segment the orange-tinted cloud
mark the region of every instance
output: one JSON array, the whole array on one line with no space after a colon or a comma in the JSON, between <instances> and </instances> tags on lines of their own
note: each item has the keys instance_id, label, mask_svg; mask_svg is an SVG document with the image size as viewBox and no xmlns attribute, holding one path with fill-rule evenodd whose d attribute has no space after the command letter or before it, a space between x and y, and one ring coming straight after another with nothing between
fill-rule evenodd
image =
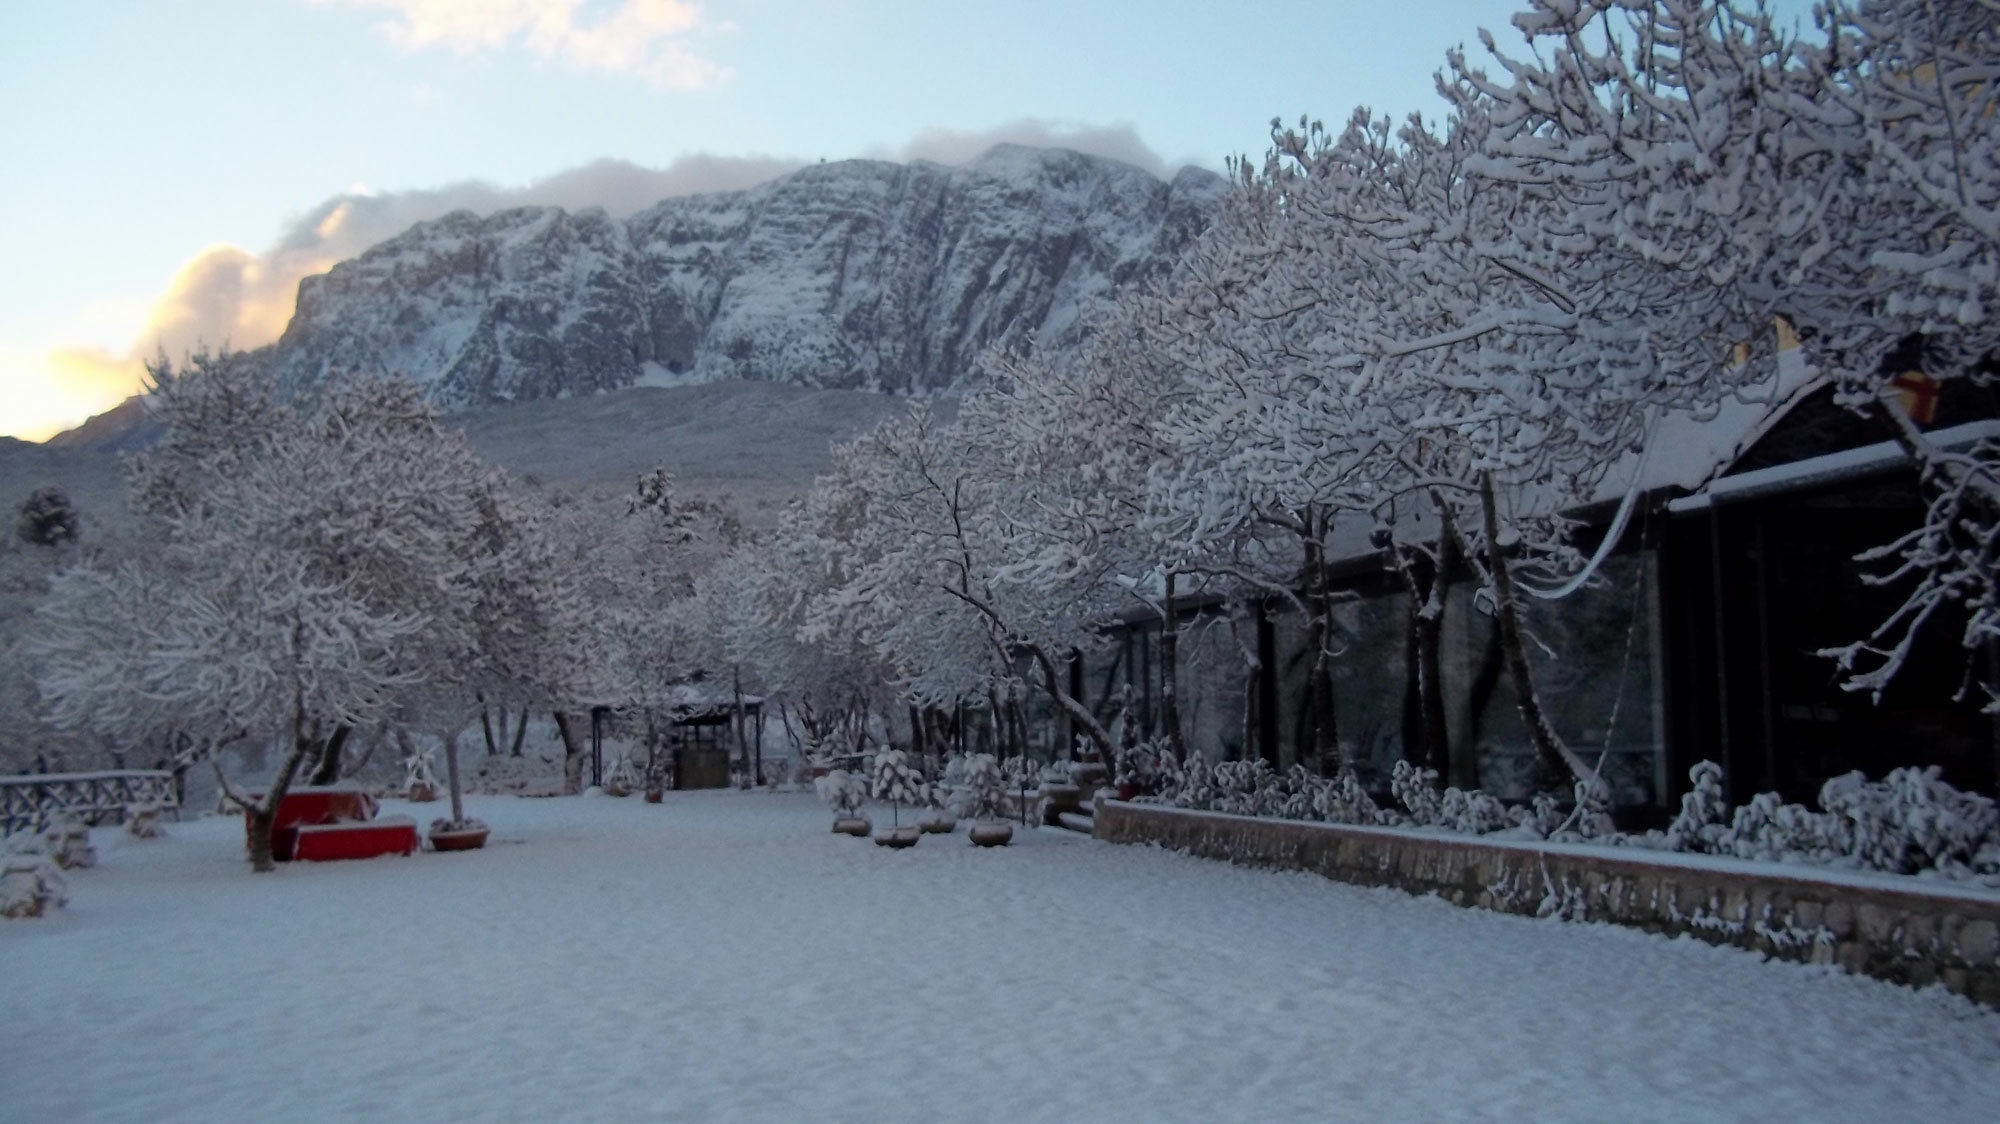
<instances>
[{"instance_id":1,"label":"orange-tinted cloud","mask_svg":"<svg viewBox=\"0 0 2000 1124\"><path fill-rule=\"evenodd\" d=\"M577 68L635 75L663 88L692 89L714 85L730 77L730 69L696 54L686 43L687 37L705 28L701 5L683 0L621 0L595 19L579 18L580 0L316 0L385 11L389 16L376 26L389 40L409 50L444 48L461 54L519 48L541 58L559 60Z\"/></svg>"},{"instance_id":2,"label":"orange-tinted cloud","mask_svg":"<svg viewBox=\"0 0 2000 1124\"><path fill-rule=\"evenodd\" d=\"M417 224L462 208L487 213L517 206L600 207L620 218L672 196L746 188L798 169L802 161L761 156L723 157L695 153L660 169L617 160L600 160L512 189L473 180L440 188L382 194L351 192L331 197L294 219L273 245L259 255L229 244L210 247L193 256L177 271L150 310L127 355L96 348L66 348L34 356L7 355L8 398L1 423L5 432L37 441L111 407L140 389L144 361L162 352L176 362L195 350L250 349L278 339L294 310L299 282Z\"/></svg>"},{"instance_id":3,"label":"orange-tinted cloud","mask_svg":"<svg viewBox=\"0 0 2000 1124\"><path fill-rule=\"evenodd\" d=\"M27 361L11 360L7 393L6 421L10 435L37 442L114 406L138 390L143 367L138 359L95 348L65 348L53 350Z\"/></svg>"}]
</instances>

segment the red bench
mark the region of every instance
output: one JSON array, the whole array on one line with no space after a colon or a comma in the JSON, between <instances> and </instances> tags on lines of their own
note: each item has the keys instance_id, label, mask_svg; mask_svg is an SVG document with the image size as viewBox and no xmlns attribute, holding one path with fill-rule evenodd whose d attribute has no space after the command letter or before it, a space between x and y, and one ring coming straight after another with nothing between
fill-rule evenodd
<instances>
[{"instance_id":1,"label":"red bench","mask_svg":"<svg viewBox=\"0 0 2000 1124\"><path fill-rule=\"evenodd\" d=\"M366 791L351 785L301 786L289 789L281 800L273 818L271 837L273 859L290 862L294 857L299 830L303 827L373 820L377 810L377 803ZM249 793L244 797L253 801L262 799L262 793ZM246 846L250 819L246 812Z\"/></svg>"},{"instance_id":2,"label":"red bench","mask_svg":"<svg viewBox=\"0 0 2000 1124\"><path fill-rule=\"evenodd\" d=\"M390 854L409 855L417 849L419 839L415 821L408 816L394 816L376 820L325 824L308 824L297 827L293 859L300 861L319 861L369 858Z\"/></svg>"}]
</instances>

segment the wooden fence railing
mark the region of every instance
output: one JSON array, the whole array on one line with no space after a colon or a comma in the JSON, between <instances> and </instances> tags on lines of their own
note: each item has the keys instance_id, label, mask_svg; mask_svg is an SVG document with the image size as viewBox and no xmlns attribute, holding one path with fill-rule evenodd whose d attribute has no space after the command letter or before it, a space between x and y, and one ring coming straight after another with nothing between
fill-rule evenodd
<instances>
[{"instance_id":1,"label":"wooden fence railing","mask_svg":"<svg viewBox=\"0 0 2000 1124\"><path fill-rule=\"evenodd\" d=\"M71 815L91 825L120 821L127 806L151 803L168 809L179 806L172 773L152 770L115 770L102 772L0 776L0 835L41 827L57 816Z\"/></svg>"}]
</instances>

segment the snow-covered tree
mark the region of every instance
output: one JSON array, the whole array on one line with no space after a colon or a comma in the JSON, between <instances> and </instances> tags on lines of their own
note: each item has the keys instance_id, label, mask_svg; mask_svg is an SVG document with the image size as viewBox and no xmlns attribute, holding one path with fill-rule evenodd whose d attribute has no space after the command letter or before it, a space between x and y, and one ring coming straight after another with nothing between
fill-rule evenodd
<instances>
[{"instance_id":1,"label":"snow-covered tree","mask_svg":"<svg viewBox=\"0 0 2000 1124\"><path fill-rule=\"evenodd\" d=\"M261 800L243 802L250 817L253 865L268 869L268 824L284 792L303 768L337 754L346 730L470 696L518 638L495 623L512 610L494 593L497 571L514 560L498 543L495 498L505 481L478 463L408 384L355 379L335 382L312 403L282 403L242 358L197 356L183 371L155 368L155 406L167 433L131 470L131 495L147 535L148 553L116 565L81 565L57 576L38 614L42 691L56 719L124 741L188 738L197 752L241 739L285 735L289 745Z\"/></svg>"},{"instance_id":2,"label":"snow-covered tree","mask_svg":"<svg viewBox=\"0 0 2000 1124\"><path fill-rule=\"evenodd\" d=\"M1034 682L1089 741L1108 753L1108 736L1088 709L1068 692L1064 668L1069 652L1090 640L1085 628L1096 612L1092 604L1042 582L1010 580L1009 569L1019 558L1009 506L1011 485L999 466L1011 452L979 425L946 424L921 404L906 416L892 419L834 453L834 470L818 481L793 532L812 574L826 576L802 606L800 636L809 642L853 638L899 670L899 688L922 704L948 705L964 698L1018 699L1017 657L1030 662Z\"/></svg>"},{"instance_id":3,"label":"snow-covered tree","mask_svg":"<svg viewBox=\"0 0 2000 1124\"><path fill-rule=\"evenodd\" d=\"M17 510L17 534L21 540L33 546L54 547L74 542L80 531L78 515L66 492L58 486L46 486L36 490L23 500Z\"/></svg>"},{"instance_id":4,"label":"snow-covered tree","mask_svg":"<svg viewBox=\"0 0 2000 1124\"><path fill-rule=\"evenodd\" d=\"M1969 652L1982 651L1999 626L2000 588L1988 548L2000 519L1990 442L1959 456L1942 453L1904 414L1886 384L1909 370L1943 381L1991 379L2000 354L1991 311L2000 282L2000 174L1990 124L2000 89L1991 61L2000 47L2000 15L1984 0L1825 5L1817 11L1821 39L1794 39L1760 6L1692 0L1537 0L1515 22L1532 47L1525 59L1495 54L1502 75L1490 79L1454 55L1457 97L1482 105L1496 125L1480 174L1556 193L1567 205L1567 222L1555 228L1607 261L1638 264L1661 290L1651 319L1660 340L1736 341L1748 360L1686 387L1695 410L1730 388L1732 372L1756 372L1773 318L1783 318L1855 408L1880 411L1919 469L1930 503L1924 527L1875 556L1890 563L1883 580L1910 579L1910 599L1869 637L1834 651L1851 689L1877 691L1900 669L1914 632L1946 607L1967 614L1961 637Z\"/></svg>"}]
</instances>

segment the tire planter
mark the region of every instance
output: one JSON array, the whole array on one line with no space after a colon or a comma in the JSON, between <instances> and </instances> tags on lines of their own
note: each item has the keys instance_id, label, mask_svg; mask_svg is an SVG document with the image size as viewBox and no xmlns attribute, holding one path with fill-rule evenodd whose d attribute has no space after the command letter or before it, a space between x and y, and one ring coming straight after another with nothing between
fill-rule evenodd
<instances>
[{"instance_id":1,"label":"tire planter","mask_svg":"<svg viewBox=\"0 0 2000 1124\"><path fill-rule=\"evenodd\" d=\"M465 851L483 848L490 832L490 828L478 828L467 830L441 831L433 830L428 837L433 850L439 852Z\"/></svg>"},{"instance_id":2,"label":"tire planter","mask_svg":"<svg viewBox=\"0 0 2000 1124\"><path fill-rule=\"evenodd\" d=\"M913 826L899 826L882 830L874 836L874 841L877 845L894 849L901 849L913 846L918 840L920 833L919 829Z\"/></svg>"},{"instance_id":3,"label":"tire planter","mask_svg":"<svg viewBox=\"0 0 2000 1124\"><path fill-rule=\"evenodd\" d=\"M835 819L832 826L832 833L845 834L857 837L867 837L870 833L872 825L868 819L858 816L842 816Z\"/></svg>"},{"instance_id":4,"label":"tire planter","mask_svg":"<svg viewBox=\"0 0 2000 1124\"><path fill-rule=\"evenodd\" d=\"M1006 846L1010 841L1013 833L1013 825L1003 821L983 821L972 824L968 831L968 838L973 845L984 847Z\"/></svg>"}]
</instances>

